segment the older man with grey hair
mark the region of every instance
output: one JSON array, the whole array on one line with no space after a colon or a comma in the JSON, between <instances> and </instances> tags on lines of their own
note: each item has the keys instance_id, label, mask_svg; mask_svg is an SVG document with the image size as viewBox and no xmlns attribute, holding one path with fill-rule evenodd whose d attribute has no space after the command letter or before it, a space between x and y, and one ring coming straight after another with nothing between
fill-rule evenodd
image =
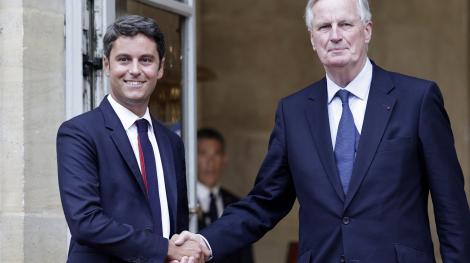
<instances>
[{"instance_id":1,"label":"older man with grey hair","mask_svg":"<svg viewBox=\"0 0 470 263\"><path fill-rule=\"evenodd\" d=\"M246 197L226 210L220 219L197 235L184 231L175 244L191 239L210 245L212 256L217 258L259 239L290 211L296 198L300 205L299 216L300 262L394 263L398 262L429 263L435 262L427 207L429 192L432 197L443 262L468 263L470 256L469 229L470 219L462 172L457 157L450 123L443 105L443 99L436 83L384 70L369 59L367 53L372 34L371 14L367 0L309 0L306 9L306 21L313 49L324 67L326 75L323 79L281 100L279 104L267 154L258 174L254 187Z\"/></svg>"}]
</instances>

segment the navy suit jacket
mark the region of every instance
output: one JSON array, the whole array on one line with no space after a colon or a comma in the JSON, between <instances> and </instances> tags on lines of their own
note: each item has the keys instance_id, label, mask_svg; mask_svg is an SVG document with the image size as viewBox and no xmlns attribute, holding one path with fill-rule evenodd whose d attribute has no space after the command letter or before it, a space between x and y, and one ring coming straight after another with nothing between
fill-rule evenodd
<instances>
[{"instance_id":1,"label":"navy suit jacket","mask_svg":"<svg viewBox=\"0 0 470 263\"><path fill-rule=\"evenodd\" d=\"M65 215L72 236L69 249L68 262L92 263L111 262L165 262L168 246L168 240L154 233L152 217L139 167L127 135L118 117L106 97L97 109L90 111L63 123L59 129L57 139L57 151L60 194ZM180 138L154 119L153 124L163 166L170 216L171 234L187 229L188 223L187 193L185 173L184 146Z\"/></svg>"},{"instance_id":2,"label":"navy suit jacket","mask_svg":"<svg viewBox=\"0 0 470 263\"><path fill-rule=\"evenodd\" d=\"M327 104L327 89L325 78L280 101L276 114L275 125L271 135L267 154L258 174L254 187L245 198L226 209L222 217L201 232L209 240L215 259L259 239L289 212L296 198L300 204L299 215L299 262L327 263L332 262L371 263L392 263L399 262L428 263L435 262L428 215L428 196L430 191L433 202L441 251L444 262L462 263L470 261L469 225L470 213L464 190L464 180L454 147L454 141L449 120L444 108L441 94L436 83L386 71L374 65L372 81L363 126L348 193L344 195L337 171L330 134Z\"/></svg>"}]
</instances>

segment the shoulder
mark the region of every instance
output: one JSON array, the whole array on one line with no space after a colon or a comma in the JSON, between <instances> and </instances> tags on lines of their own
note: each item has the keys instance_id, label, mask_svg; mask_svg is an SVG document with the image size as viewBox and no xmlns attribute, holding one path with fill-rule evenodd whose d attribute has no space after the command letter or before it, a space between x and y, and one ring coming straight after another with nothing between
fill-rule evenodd
<instances>
[{"instance_id":1,"label":"shoulder","mask_svg":"<svg viewBox=\"0 0 470 263\"><path fill-rule=\"evenodd\" d=\"M156 131L163 134L168 137L171 141L178 141L178 142L182 141L182 140L179 135L174 132L167 127L160 121L157 119L153 117L152 116L152 121L155 129Z\"/></svg>"},{"instance_id":2,"label":"shoulder","mask_svg":"<svg viewBox=\"0 0 470 263\"><path fill-rule=\"evenodd\" d=\"M443 105L443 99L442 94L438 86L434 81L412 76L385 70L375 65L374 68L373 78L370 90L375 89L381 90L399 99L401 105L407 107L405 106L413 107L414 110L417 107L422 107L425 102L432 101L437 102L437 105ZM407 108L409 112L413 108ZM388 87L390 88L383 88Z\"/></svg>"},{"instance_id":3,"label":"shoulder","mask_svg":"<svg viewBox=\"0 0 470 263\"><path fill-rule=\"evenodd\" d=\"M319 80L306 86L295 92L281 99L282 102L289 103L295 103L306 98L318 96L322 91L326 91L326 78L323 78Z\"/></svg>"},{"instance_id":4,"label":"shoulder","mask_svg":"<svg viewBox=\"0 0 470 263\"><path fill-rule=\"evenodd\" d=\"M437 87L437 85L434 81L409 75L404 74L386 70L374 64L373 78L383 78L384 75L390 80L394 88L398 89L399 92L408 94L415 93L422 93L428 90L433 87Z\"/></svg>"},{"instance_id":5,"label":"shoulder","mask_svg":"<svg viewBox=\"0 0 470 263\"><path fill-rule=\"evenodd\" d=\"M67 154L79 154L76 156L80 156L85 153L88 156L94 156L96 153L98 144L103 141L103 135L106 135L105 127L102 120L101 113L97 109L82 114L75 117L62 123L58 130L56 140L56 144L58 160L63 160L63 156Z\"/></svg>"},{"instance_id":6,"label":"shoulder","mask_svg":"<svg viewBox=\"0 0 470 263\"><path fill-rule=\"evenodd\" d=\"M318 99L319 98L326 98L327 94L326 87L326 78L322 78L322 79L316 82L312 83L305 87L287 96L280 99L277 106L277 113L284 112L284 114L293 114L297 116L301 110L309 106L309 101Z\"/></svg>"},{"instance_id":7,"label":"shoulder","mask_svg":"<svg viewBox=\"0 0 470 263\"><path fill-rule=\"evenodd\" d=\"M161 122L153 117L152 116L152 120L154 127L155 131L158 137L158 134L162 135L167 138L172 147L177 147L179 150L184 152L184 145L182 140L180 136L168 128Z\"/></svg>"},{"instance_id":8,"label":"shoulder","mask_svg":"<svg viewBox=\"0 0 470 263\"><path fill-rule=\"evenodd\" d=\"M100 108L96 108L96 109L83 113L63 122L60 126L58 131L59 133L68 131L70 129L78 131L86 132L98 126L99 123L103 123L103 118L102 114L99 109Z\"/></svg>"}]
</instances>

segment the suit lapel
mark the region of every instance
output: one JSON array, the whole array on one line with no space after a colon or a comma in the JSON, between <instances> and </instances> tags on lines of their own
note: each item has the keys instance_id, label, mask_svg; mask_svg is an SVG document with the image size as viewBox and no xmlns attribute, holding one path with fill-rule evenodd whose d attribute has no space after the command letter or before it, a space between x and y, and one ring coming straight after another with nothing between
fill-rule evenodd
<instances>
[{"instance_id":1,"label":"suit lapel","mask_svg":"<svg viewBox=\"0 0 470 263\"><path fill-rule=\"evenodd\" d=\"M170 233L175 233L176 227L176 219L178 215L176 215L177 207L177 184L175 171L174 166L173 154L171 145L169 139L158 122L152 119L154 131L158 146L164 174L165 186L168 204L171 230Z\"/></svg>"},{"instance_id":2,"label":"suit lapel","mask_svg":"<svg viewBox=\"0 0 470 263\"><path fill-rule=\"evenodd\" d=\"M344 207L346 209L357 192L365 176L376 153L377 149L389 120L397 97L391 92L393 89L393 84L389 76L385 71L374 65L373 72L373 76L365 113L363 126L353 171Z\"/></svg>"},{"instance_id":3,"label":"suit lapel","mask_svg":"<svg viewBox=\"0 0 470 263\"><path fill-rule=\"evenodd\" d=\"M146 192L138 164L133 151L126 132L123 127L118 117L112 108L106 96L99 107L103 114L105 121L105 125L111 132L110 136L120 153L123 158L130 169L134 177L138 183L140 189L146 196Z\"/></svg>"},{"instance_id":4,"label":"suit lapel","mask_svg":"<svg viewBox=\"0 0 470 263\"><path fill-rule=\"evenodd\" d=\"M335 190L339 198L344 201L345 197L337 171L333 152L328 114L328 103L327 94L326 79L324 79L312 87L312 92L309 97L309 101L305 109L306 117L308 121L309 127L315 143L317 152L321 162L330 182Z\"/></svg>"}]
</instances>

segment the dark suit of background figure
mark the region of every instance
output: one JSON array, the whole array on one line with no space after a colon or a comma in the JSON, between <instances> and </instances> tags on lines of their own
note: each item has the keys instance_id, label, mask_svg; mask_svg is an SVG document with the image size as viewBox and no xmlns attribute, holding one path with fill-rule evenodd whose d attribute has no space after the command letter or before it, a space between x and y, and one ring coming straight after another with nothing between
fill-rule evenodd
<instances>
[{"instance_id":1,"label":"dark suit of background figure","mask_svg":"<svg viewBox=\"0 0 470 263\"><path fill-rule=\"evenodd\" d=\"M63 123L59 129L57 140L57 153L60 191L63 208L72 235L68 258L68 262L79 263L126 262L165 262L168 245L168 240L153 233L153 221L139 167L125 130L106 97L98 108ZM153 119L153 125L161 156L164 172L170 218L170 236L188 228L188 212L183 143L180 138L157 121Z\"/></svg>"},{"instance_id":2,"label":"dark suit of background figure","mask_svg":"<svg viewBox=\"0 0 470 263\"><path fill-rule=\"evenodd\" d=\"M216 263L250 263L254 262L253 255L252 246L250 245L240 249L236 253L232 253L224 258L211 261L211 262ZM231 204L236 202L240 200L240 198L230 192L222 187L221 186L219 193L221 197L223 204L224 209ZM202 213L198 221L198 225L199 229L203 229L209 225L205 223L210 221L209 215L206 213Z\"/></svg>"},{"instance_id":3,"label":"dark suit of background figure","mask_svg":"<svg viewBox=\"0 0 470 263\"><path fill-rule=\"evenodd\" d=\"M442 255L446 262L458 263L469 262L470 256L469 228L470 214L464 190L463 176L454 147L454 141L448 117L444 109L442 97L436 83L386 71L374 65L372 81L360 140L349 190L345 195L337 171L331 142L327 106L327 94L326 79L321 80L298 92L281 100L278 107L267 154L258 174L254 187L246 197L227 208L221 218L200 233L209 240L215 260L235 249L256 241L277 224L291 209L297 197L299 204L299 262L330 263L344 262L359 263L394 263L398 262L435 263L428 216L428 194L432 195Z\"/></svg>"}]
</instances>

